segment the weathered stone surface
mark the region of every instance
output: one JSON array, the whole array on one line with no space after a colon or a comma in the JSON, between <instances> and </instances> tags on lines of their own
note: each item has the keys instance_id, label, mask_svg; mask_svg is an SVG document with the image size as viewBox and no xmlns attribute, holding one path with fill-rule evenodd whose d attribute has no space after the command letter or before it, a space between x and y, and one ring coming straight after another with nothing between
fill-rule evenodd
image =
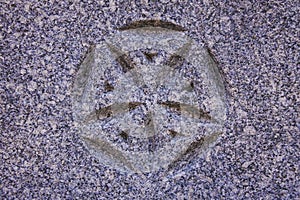
<instances>
[{"instance_id":1,"label":"weathered stone surface","mask_svg":"<svg viewBox=\"0 0 300 200\"><path fill-rule=\"evenodd\" d=\"M300 178L299 174L300 142L300 121L299 14L299 2L288 0L284 1L272 0L267 1L171 0L146 0L134 1L122 0L40 1L2 0L0 6L0 199L183 199L300 199ZM134 131L122 130L115 141L107 145L106 140L96 142L82 132L79 123L94 123L96 115L102 123L104 118L115 113L145 111L151 101L146 98L112 107L109 103L85 119L87 113L74 116L74 92L82 93L90 72L80 70L87 55L99 55L90 53L105 44L110 44L110 48L107 52L115 55L110 57L113 62L108 64L120 68L122 76L115 78L135 77L132 81L138 84L142 79L138 76L132 76L142 61L156 67L156 58L167 58L162 66L170 66L175 69L186 63L184 57L162 49L143 49L139 46L125 55L115 56L125 50L111 41L113 37L139 28L146 29L151 27L170 29L170 33L183 34L201 49L205 45L217 64L226 90L227 112L222 134L204 143L200 135L195 138L179 161L169 164L167 168L160 166L158 171L134 173L137 168L122 152L147 152L151 149L160 149L168 140L163 135L148 131L144 138L137 138ZM172 116L189 114L195 104L181 103L167 99L158 103L157 107L172 112ZM104 164L91 149L92 145L104 148L99 152L122 150L113 154L127 166L120 167L115 163ZM101 80L95 77L103 90L97 94L100 100L104 90L107 94L116 92L127 83L132 88L134 83L124 81L116 86L110 81ZM203 122L214 117L211 113L207 113L212 106L200 107L204 105L198 100ZM197 86L197 82L189 84L186 88L188 92L197 91L210 91ZM149 114L136 119L141 123L151 124ZM181 133L171 128L168 138L182 137ZM78 80L78 74L86 74L82 80ZM200 133L210 133L203 127ZM167 91L163 88L156 93L161 93ZM213 147L204 151L205 145ZM78 91L74 91L75 81L77 85ZM147 137L152 134L161 138ZM108 100L117 100L107 95ZM103 65L94 66L97 70ZM165 78L163 73L158 79ZM216 86L217 81L209 85ZM95 91L91 87L86 91ZM134 97L143 97L138 93ZM185 78L178 75L179 80ZM126 145L126 141L134 146ZM159 140L163 143L151 142Z\"/></svg>"}]
</instances>

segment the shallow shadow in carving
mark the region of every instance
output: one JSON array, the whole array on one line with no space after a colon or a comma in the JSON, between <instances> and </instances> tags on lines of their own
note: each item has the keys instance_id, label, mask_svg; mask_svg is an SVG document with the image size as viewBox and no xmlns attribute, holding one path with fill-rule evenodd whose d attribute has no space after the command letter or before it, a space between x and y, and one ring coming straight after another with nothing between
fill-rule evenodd
<instances>
[{"instance_id":1,"label":"shallow shadow in carving","mask_svg":"<svg viewBox=\"0 0 300 200\"><path fill-rule=\"evenodd\" d=\"M183 27L170 22L163 21L159 20L139 20L141 21L136 21L128 24L119 28L116 29L119 30L125 30L141 28L148 27L157 27L169 29L176 31L185 31L187 30Z\"/></svg>"}]
</instances>

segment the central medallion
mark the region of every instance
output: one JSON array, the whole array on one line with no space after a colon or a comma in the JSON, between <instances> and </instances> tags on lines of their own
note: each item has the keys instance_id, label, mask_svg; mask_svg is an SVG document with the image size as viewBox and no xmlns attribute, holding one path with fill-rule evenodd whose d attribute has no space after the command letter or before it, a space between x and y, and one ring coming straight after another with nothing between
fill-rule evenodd
<instances>
[{"instance_id":1,"label":"central medallion","mask_svg":"<svg viewBox=\"0 0 300 200\"><path fill-rule=\"evenodd\" d=\"M88 150L104 164L129 173L157 171L181 160L185 155L205 150L208 146L216 140L221 133L226 117L225 94L223 84L215 62L205 48L201 48L198 44L184 33L184 29L170 23L151 20L147 21L136 22L130 25L123 27L115 34L107 37L104 42L91 47L80 67L73 89L73 105L74 119L79 127L81 136Z\"/></svg>"}]
</instances>

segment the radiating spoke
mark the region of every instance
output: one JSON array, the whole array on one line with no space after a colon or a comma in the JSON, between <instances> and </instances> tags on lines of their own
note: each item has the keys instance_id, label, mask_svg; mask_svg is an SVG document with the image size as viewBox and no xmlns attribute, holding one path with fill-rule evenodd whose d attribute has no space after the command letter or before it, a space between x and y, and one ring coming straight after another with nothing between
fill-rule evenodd
<instances>
[{"instance_id":1,"label":"radiating spoke","mask_svg":"<svg viewBox=\"0 0 300 200\"><path fill-rule=\"evenodd\" d=\"M191 42L190 41L186 43L177 50L176 53L173 53L164 64L163 71L162 70L159 74L158 81L159 84L162 84L169 75L173 73L175 69L177 69L183 65L185 61L185 58L188 54L190 50L191 46Z\"/></svg>"},{"instance_id":2,"label":"radiating spoke","mask_svg":"<svg viewBox=\"0 0 300 200\"><path fill-rule=\"evenodd\" d=\"M114 86L111 84L106 80L104 83L104 88L105 92L110 92L114 90Z\"/></svg>"},{"instance_id":3,"label":"radiating spoke","mask_svg":"<svg viewBox=\"0 0 300 200\"><path fill-rule=\"evenodd\" d=\"M210 121L213 121L213 119L209 112L206 112L200 108L193 105L185 104L181 104L180 103L181 113L185 116L193 118L202 119Z\"/></svg>"},{"instance_id":4,"label":"radiating spoke","mask_svg":"<svg viewBox=\"0 0 300 200\"><path fill-rule=\"evenodd\" d=\"M170 130L169 128L168 133L172 138L180 136L185 136L185 135L181 133L171 129Z\"/></svg>"},{"instance_id":5,"label":"radiating spoke","mask_svg":"<svg viewBox=\"0 0 300 200\"><path fill-rule=\"evenodd\" d=\"M180 103L178 102L172 101L168 101L162 102L160 101L157 103L166 107L170 107L168 108L173 109L179 112L180 112L181 108L180 110Z\"/></svg>"},{"instance_id":6,"label":"radiating spoke","mask_svg":"<svg viewBox=\"0 0 300 200\"><path fill-rule=\"evenodd\" d=\"M96 151L101 152L106 156L118 163L122 164L122 165L126 166L132 170L137 171L131 163L124 155L121 151L116 148L109 143L99 138L93 138L85 136L82 136L82 137L90 146L96 150Z\"/></svg>"},{"instance_id":7,"label":"radiating spoke","mask_svg":"<svg viewBox=\"0 0 300 200\"><path fill-rule=\"evenodd\" d=\"M158 102L158 104L169 108L169 109L174 111L180 115L182 115L190 118L201 119L206 120L211 122L215 122L215 121L209 113L210 112L206 112L200 108L196 107L196 106L178 102L174 101L167 101L163 102Z\"/></svg>"},{"instance_id":8,"label":"radiating spoke","mask_svg":"<svg viewBox=\"0 0 300 200\"><path fill-rule=\"evenodd\" d=\"M128 55L124 54L120 56L115 60L120 64L121 68L122 66L122 70L125 74L126 73L131 70L135 68L135 65L131 60Z\"/></svg>"},{"instance_id":9,"label":"radiating spoke","mask_svg":"<svg viewBox=\"0 0 300 200\"><path fill-rule=\"evenodd\" d=\"M143 53L148 61L153 62L153 58L159 54L157 52L151 53L152 52L143 51Z\"/></svg>"},{"instance_id":10,"label":"radiating spoke","mask_svg":"<svg viewBox=\"0 0 300 200\"><path fill-rule=\"evenodd\" d=\"M169 58L165 64L171 68L171 69L175 69L183 65L183 64L185 60L182 56L176 54L172 54Z\"/></svg>"},{"instance_id":11,"label":"radiating spoke","mask_svg":"<svg viewBox=\"0 0 300 200\"><path fill-rule=\"evenodd\" d=\"M129 102L128 105L129 111L133 110L139 106L142 105L147 105L145 103L139 102Z\"/></svg>"},{"instance_id":12,"label":"radiating spoke","mask_svg":"<svg viewBox=\"0 0 300 200\"><path fill-rule=\"evenodd\" d=\"M117 116L117 115L125 113L134 109L141 105L145 105L145 103L137 102L125 102L123 103L115 103L105 107L103 107L99 109L95 109L92 113L87 116L85 122L88 122L92 120L99 120L111 117Z\"/></svg>"},{"instance_id":13,"label":"radiating spoke","mask_svg":"<svg viewBox=\"0 0 300 200\"><path fill-rule=\"evenodd\" d=\"M122 69L123 73L130 73L133 79L135 85L136 84L137 86L144 85L145 85L144 81L141 74L139 73L136 65L129 56L129 55L118 48L112 45L107 43L108 46L110 50L115 57L117 62L118 62Z\"/></svg>"}]
</instances>

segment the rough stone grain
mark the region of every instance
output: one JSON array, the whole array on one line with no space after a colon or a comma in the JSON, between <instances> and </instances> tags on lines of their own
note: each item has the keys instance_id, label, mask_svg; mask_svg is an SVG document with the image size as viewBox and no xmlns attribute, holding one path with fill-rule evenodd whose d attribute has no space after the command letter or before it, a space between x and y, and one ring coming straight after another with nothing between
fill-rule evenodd
<instances>
[{"instance_id":1,"label":"rough stone grain","mask_svg":"<svg viewBox=\"0 0 300 200\"><path fill-rule=\"evenodd\" d=\"M151 0L131 1L77 1L41 1L1 0L0 5L0 120L1 124L0 147L0 199L7 199L300 199L300 182L299 178L300 138L299 129L300 97L299 32L300 6L298 1L287 0L253 1L193 1L155 1ZM186 29L188 36L208 47L218 63L229 98L226 131L218 140L213 149L204 156L190 158L173 167L168 173L158 172L142 175L130 175L104 166L88 152L80 139L72 117L71 98L72 85L81 62L90 45L101 43L106 35L116 32L116 28L121 27L130 22L147 19L158 19L178 24Z\"/></svg>"}]
</instances>

